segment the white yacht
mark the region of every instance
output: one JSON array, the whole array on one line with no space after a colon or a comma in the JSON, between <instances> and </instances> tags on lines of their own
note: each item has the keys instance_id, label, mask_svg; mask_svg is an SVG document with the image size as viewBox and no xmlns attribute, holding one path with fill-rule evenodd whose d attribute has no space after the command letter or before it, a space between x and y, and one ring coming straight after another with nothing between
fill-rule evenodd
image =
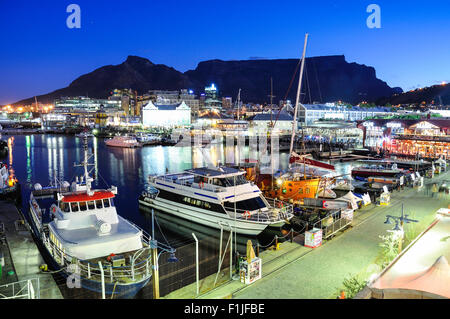
<instances>
[{"instance_id":1,"label":"white yacht","mask_svg":"<svg viewBox=\"0 0 450 319\"><path fill-rule=\"evenodd\" d=\"M105 144L112 147L131 148L135 148L143 146L137 141L135 137L127 136L115 136L114 138L108 139L105 140Z\"/></svg>"},{"instance_id":2,"label":"white yacht","mask_svg":"<svg viewBox=\"0 0 450 319\"><path fill-rule=\"evenodd\" d=\"M84 162L80 166L84 166L84 176L77 178L70 186L70 191L67 191L69 183L65 182L54 188L53 196L49 199L39 197L43 189L39 183L34 185L35 190L31 193L29 201L32 228L35 236L45 249L48 254L51 268L63 271L65 277L78 272L82 287L113 297L127 298L132 297L144 286L148 283L151 276L151 254L148 235L141 229L119 215L116 210L114 199L117 193L117 188L113 186L108 189L92 189L91 184L93 180L88 173L87 137L84 137ZM44 209L46 199L50 209Z\"/></svg>"},{"instance_id":3,"label":"white yacht","mask_svg":"<svg viewBox=\"0 0 450 319\"><path fill-rule=\"evenodd\" d=\"M180 173L157 176L148 176L151 190L142 194L139 199L140 203L179 217L193 221L200 224L219 229L230 227L239 234L256 235L262 232L267 226L280 227L293 217L293 209L291 205L278 200L269 200L264 197L258 187L243 176L246 172L234 168L226 167L213 168L198 168L190 169Z\"/></svg>"}]
</instances>

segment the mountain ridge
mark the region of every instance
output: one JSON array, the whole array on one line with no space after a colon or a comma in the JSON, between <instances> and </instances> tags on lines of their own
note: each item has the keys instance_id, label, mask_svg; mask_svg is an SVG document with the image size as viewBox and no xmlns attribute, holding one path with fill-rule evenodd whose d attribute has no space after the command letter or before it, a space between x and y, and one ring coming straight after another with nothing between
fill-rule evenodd
<instances>
[{"instance_id":1,"label":"mountain ridge","mask_svg":"<svg viewBox=\"0 0 450 319\"><path fill-rule=\"evenodd\" d=\"M199 62L196 68L183 73L167 65L153 63L149 59L133 55L129 55L121 64L102 66L73 80L67 87L37 96L38 102L53 103L54 99L64 96L82 96L87 95L93 98L107 98L112 90L116 88L130 88L142 94L148 91L157 89L166 90L193 89L196 94L203 91L205 86L215 83L221 96L231 96L235 99L240 87L242 100L247 102L264 103L269 101L270 89L270 79L273 78L273 93L276 97L275 102L285 97L294 101L298 82L298 73L299 59L220 60L216 59ZM383 81L376 77L376 70L372 67L354 62L347 62L344 55L332 55L305 58L305 73L303 78L302 103L327 102L340 100L355 104L362 101L373 101L388 97L403 92L400 88L391 88ZM14 105L34 103L34 97L15 102ZM297 75L292 79L295 71Z\"/></svg>"}]
</instances>

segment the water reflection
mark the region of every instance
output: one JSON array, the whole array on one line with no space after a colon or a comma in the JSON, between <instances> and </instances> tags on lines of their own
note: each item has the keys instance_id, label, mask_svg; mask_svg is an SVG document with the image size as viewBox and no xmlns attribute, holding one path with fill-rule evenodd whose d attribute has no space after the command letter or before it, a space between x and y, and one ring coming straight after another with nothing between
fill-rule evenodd
<instances>
[{"instance_id":1,"label":"water reflection","mask_svg":"<svg viewBox=\"0 0 450 319\"><path fill-rule=\"evenodd\" d=\"M108 187L113 184L119 188L115 203L119 214L150 232L150 225L147 214L139 211L138 198L140 193L145 189L149 174L161 174L177 172L194 167L206 166L209 159L214 165L228 163L237 163L239 158L246 158L257 159L260 155L259 151L247 146L239 148L237 145L227 146L223 144L214 144L206 147L201 151L190 146L182 147L169 147L159 146L145 147L138 149L124 149L107 147L102 138L94 138L89 140L89 152L93 154L92 160L95 164L91 174L95 177L94 186L98 188ZM16 176L22 184L22 205L27 208L27 200L33 184L39 183L43 186L47 186L57 178L71 182L75 176L82 174L82 168L74 167L74 163L80 163L83 158L82 140L74 136L42 135L29 136L19 135L8 138L10 168L14 167ZM282 168L287 168L287 154L281 154L279 162ZM174 241L178 238L177 232L168 232ZM29 209L23 209L24 213Z\"/></svg>"}]
</instances>

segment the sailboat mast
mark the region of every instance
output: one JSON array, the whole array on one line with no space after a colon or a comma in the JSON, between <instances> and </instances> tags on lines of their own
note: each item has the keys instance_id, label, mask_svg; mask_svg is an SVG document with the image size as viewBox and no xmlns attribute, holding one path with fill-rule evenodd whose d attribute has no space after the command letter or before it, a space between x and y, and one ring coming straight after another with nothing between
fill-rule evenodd
<instances>
[{"instance_id":1,"label":"sailboat mast","mask_svg":"<svg viewBox=\"0 0 450 319\"><path fill-rule=\"evenodd\" d=\"M308 33L305 34L304 46L303 50L301 66L300 70L298 88L296 98L296 102L294 112L292 128L292 133L290 145L290 150L289 155L290 157L293 151L293 147L297 126L297 117L298 107L301 90L301 86L302 82L304 65L305 59L306 49L307 45Z\"/></svg>"},{"instance_id":2,"label":"sailboat mast","mask_svg":"<svg viewBox=\"0 0 450 319\"><path fill-rule=\"evenodd\" d=\"M239 120L240 106L240 95L241 89L239 88L237 100L238 108L237 116L237 120Z\"/></svg>"},{"instance_id":3,"label":"sailboat mast","mask_svg":"<svg viewBox=\"0 0 450 319\"><path fill-rule=\"evenodd\" d=\"M86 185L86 189L88 193L90 190L90 183L88 169L88 146L87 137L85 134L84 139L84 163L83 161L85 179Z\"/></svg>"}]
</instances>

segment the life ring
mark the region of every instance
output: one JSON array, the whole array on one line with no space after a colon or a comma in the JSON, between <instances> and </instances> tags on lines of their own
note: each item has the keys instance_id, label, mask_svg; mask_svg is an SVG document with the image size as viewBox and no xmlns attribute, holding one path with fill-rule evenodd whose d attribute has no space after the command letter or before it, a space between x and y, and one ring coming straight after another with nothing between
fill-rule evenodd
<instances>
[{"instance_id":1,"label":"life ring","mask_svg":"<svg viewBox=\"0 0 450 319\"><path fill-rule=\"evenodd\" d=\"M54 203L50 208L50 210L52 214L52 215L56 215L57 207Z\"/></svg>"},{"instance_id":2,"label":"life ring","mask_svg":"<svg viewBox=\"0 0 450 319\"><path fill-rule=\"evenodd\" d=\"M243 214L243 215L247 220L250 216L251 218L251 213L249 211L245 211Z\"/></svg>"}]
</instances>

